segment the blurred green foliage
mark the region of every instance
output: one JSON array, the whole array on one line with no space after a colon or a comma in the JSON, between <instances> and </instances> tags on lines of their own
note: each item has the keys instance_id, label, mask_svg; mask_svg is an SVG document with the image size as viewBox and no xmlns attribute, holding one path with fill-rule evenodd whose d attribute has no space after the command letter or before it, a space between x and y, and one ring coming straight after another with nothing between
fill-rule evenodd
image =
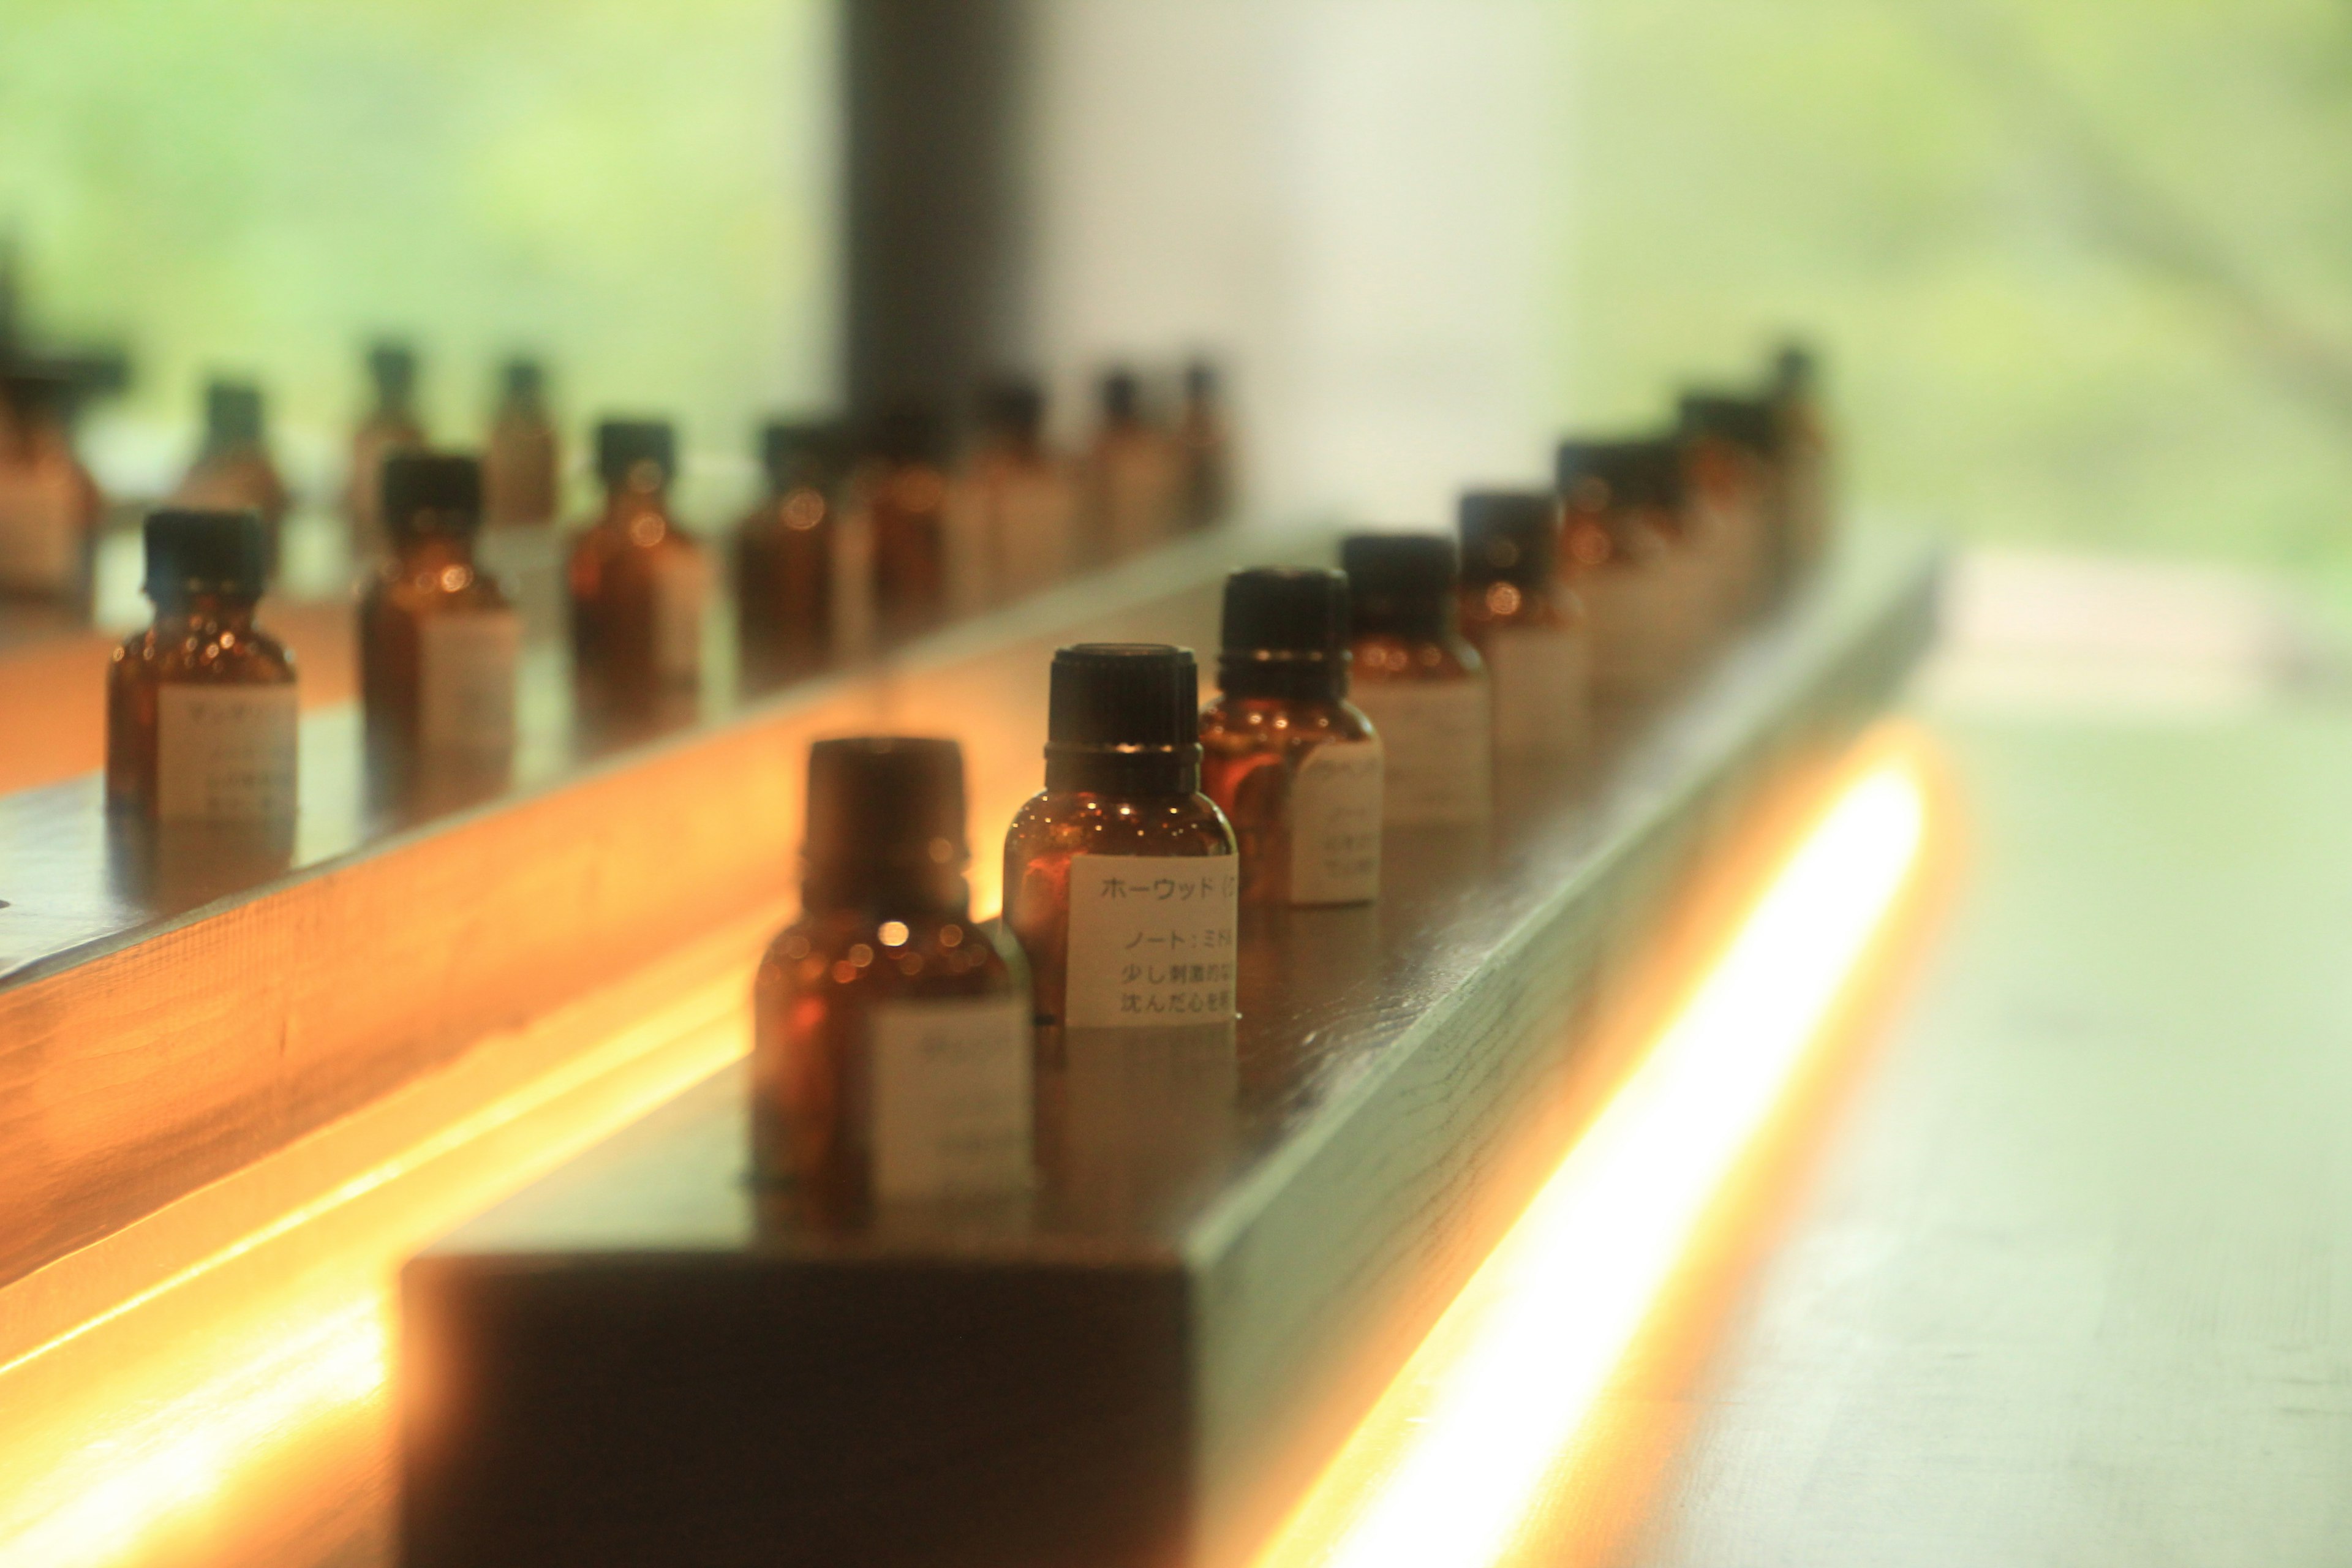
<instances>
[{"instance_id":1,"label":"blurred green foliage","mask_svg":"<svg viewBox=\"0 0 2352 1568\"><path fill-rule=\"evenodd\" d=\"M377 333L413 337L423 353L428 424L446 440L478 438L499 358L519 350L544 354L571 425L605 408L674 413L693 446L745 453L756 414L823 398L831 384L833 102L829 7L818 0L0 0L0 230L16 234L38 325L122 340L137 358L134 395L110 418L178 453L193 435L198 380L215 368L257 375L289 445L327 468L363 397L362 349Z\"/></svg>"},{"instance_id":2,"label":"blurred green foliage","mask_svg":"<svg viewBox=\"0 0 2352 1568\"><path fill-rule=\"evenodd\" d=\"M1849 489L1865 501L1931 518L1972 538L2220 556L2306 569L2342 591L2352 574L2352 6L2340 0L1569 0L1575 16L1578 180L1561 402L1583 423L1648 421L1677 382L1745 374L1780 330L1801 327L1828 350L1832 395L1849 442Z\"/></svg>"}]
</instances>

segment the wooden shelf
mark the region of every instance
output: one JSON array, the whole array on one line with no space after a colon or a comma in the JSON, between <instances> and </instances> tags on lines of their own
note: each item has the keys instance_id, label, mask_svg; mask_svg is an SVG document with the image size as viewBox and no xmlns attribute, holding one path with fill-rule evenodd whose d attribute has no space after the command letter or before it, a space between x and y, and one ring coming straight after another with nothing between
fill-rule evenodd
<instances>
[{"instance_id":1,"label":"wooden shelf","mask_svg":"<svg viewBox=\"0 0 2352 1568\"><path fill-rule=\"evenodd\" d=\"M1379 908L1289 912L1246 928L1238 1038L1176 1032L1074 1041L1040 1088L1045 1178L1034 1199L987 1215L893 1214L855 1236L810 1232L747 1182L742 1072L729 1070L473 1223L409 1267L404 1280L404 1525L412 1564L954 1563L1073 1568L1228 1561L1263 1535L1555 1159L1581 1091L1609 1073L1586 1023L1666 931L1695 870L1723 852L1775 783L1833 749L1887 700L1932 631L1937 562L1926 549L1885 541L1853 549L1780 616L1749 633L1670 707L1624 719L1584 777L1506 776L1503 814L1491 834L1391 833Z\"/></svg>"}]
</instances>

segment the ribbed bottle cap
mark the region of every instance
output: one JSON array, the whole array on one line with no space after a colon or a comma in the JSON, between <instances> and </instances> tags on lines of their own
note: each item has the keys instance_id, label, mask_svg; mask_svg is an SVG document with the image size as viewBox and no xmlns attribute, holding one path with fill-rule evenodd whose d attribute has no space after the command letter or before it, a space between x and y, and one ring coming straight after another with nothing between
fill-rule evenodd
<instances>
[{"instance_id":1,"label":"ribbed bottle cap","mask_svg":"<svg viewBox=\"0 0 2352 1568\"><path fill-rule=\"evenodd\" d=\"M249 383L214 379L205 388L206 446L215 450L257 446L263 441L264 421L263 397L258 387Z\"/></svg>"},{"instance_id":2,"label":"ribbed bottle cap","mask_svg":"<svg viewBox=\"0 0 2352 1568\"><path fill-rule=\"evenodd\" d=\"M382 510L387 527L396 539L429 532L472 535L481 522L482 483L480 463L473 457L446 453L397 451L386 455L382 465Z\"/></svg>"},{"instance_id":3,"label":"ribbed bottle cap","mask_svg":"<svg viewBox=\"0 0 2352 1568\"><path fill-rule=\"evenodd\" d=\"M397 404L405 402L413 393L417 374L417 357L413 347L404 342L386 340L373 344L368 351L367 359L370 375L381 399L387 403Z\"/></svg>"},{"instance_id":4,"label":"ribbed bottle cap","mask_svg":"<svg viewBox=\"0 0 2352 1568\"><path fill-rule=\"evenodd\" d=\"M1681 459L1677 443L1672 439L1566 440L1557 449L1558 492L1569 504L1597 510L1613 510L1644 507L1675 510L1681 503Z\"/></svg>"},{"instance_id":5,"label":"ribbed bottle cap","mask_svg":"<svg viewBox=\"0 0 2352 1568\"><path fill-rule=\"evenodd\" d=\"M676 475L675 429L667 421L643 419L606 419L596 426L597 468L600 478L608 485L616 486L634 478L645 465L649 465L656 477L656 486L666 486Z\"/></svg>"},{"instance_id":6,"label":"ribbed bottle cap","mask_svg":"<svg viewBox=\"0 0 2352 1568\"><path fill-rule=\"evenodd\" d=\"M1457 554L1454 541L1440 534L1356 534L1343 539L1340 552L1353 605L1354 631L1390 630L1424 636L1441 636L1451 623L1458 575Z\"/></svg>"},{"instance_id":7,"label":"ribbed bottle cap","mask_svg":"<svg viewBox=\"0 0 2352 1568\"><path fill-rule=\"evenodd\" d=\"M1106 419L1117 423L1133 422L1142 416L1142 390L1140 377L1131 369L1117 367L1105 373L1099 381L1099 397L1101 409Z\"/></svg>"},{"instance_id":8,"label":"ribbed bottle cap","mask_svg":"<svg viewBox=\"0 0 2352 1568\"><path fill-rule=\"evenodd\" d=\"M1267 567L1237 571L1227 577L1223 594L1219 684L1230 694L1259 696L1341 697L1346 691L1350 631L1349 578L1327 569Z\"/></svg>"},{"instance_id":9,"label":"ribbed bottle cap","mask_svg":"<svg viewBox=\"0 0 2352 1568\"><path fill-rule=\"evenodd\" d=\"M1556 495L1537 491L1473 491L1463 494L1458 506L1464 583L1479 587L1501 581L1527 589L1548 584L1556 569L1559 530L1559 502Z\"/></svg>"},{"instance_id":10,"label":"ribbed bottle cap","mask_svg":"<svg viewBox=\"0 0 2352 1568\"><path fill-rule=\"evenodd\" d=\"M773 488L781 492L803 486L828 491L839 479L844 466L845 434L837 423L825 421L773 421L761 426L758 440L761 465Z\"/></svg>"},{"instance_id":11,"label":"ribbed bottle cap","mask_svg":"<svg viewBox=\"0 0 2352 1568\"><path fill-rule=\"evenodd\" d=\"M908 400L881 408L866 423L863 445L867 455L887 463L940 465L946 460L950 443L947 420L937 406L924 401Z\"/></svg>"},{"instance_id":12,"label":"ribbed bottle cap","mask_svg":"<svg viewBox=\"0 0 2352 1568\"><path fill-rule=\"evenodd\" d=\"M1058 649L1051 669L1047 756L1047 787L1133 790L1139 793L1188 793L1196 787L1200 760L1197 668L1192 649L1155 644L1082 644Z\"/></svg>"},{"instance_id":13,"label":"ribbed bottle cap","mask_svg":"<svg viewBox=\"0 0 2352 1568\"><path fill-rule=\"evenodd\" d=\"M158 605L175 603L193 593L258 597L265 590L268 566L268 538L258 516L251 510L167 509L150 512L144 522L145 569L144 592Z\"/></svg>"},{"instance_id":14,"label":"ribbed bottle cap","mask_svg":"<svg viewBox=\"0 0 2352 1568\"><path fill-rule=\"evenodd\" d=\"M954 740L914 737L854 737L817 741L810 749L803 859L809 874L835 885L862 879L883 881L930 877L960 877L969 862L964 775L961 747Z\"/></svg>"},{"instance_id":15,"label":"ribbed bottle cap","mask_svg":"<svg viewBox=\"0 0 2352 1568\"><path fill-rule=\"evenodd\" d=\"M1781 436L1780 422L1771 403L1766 399L1714 392L1695 391L1683 395L1678 405L1678 428L1682 436L1708 435L1746 447L1768 458L1779 450Z\"/></svg>"}]
</instances>

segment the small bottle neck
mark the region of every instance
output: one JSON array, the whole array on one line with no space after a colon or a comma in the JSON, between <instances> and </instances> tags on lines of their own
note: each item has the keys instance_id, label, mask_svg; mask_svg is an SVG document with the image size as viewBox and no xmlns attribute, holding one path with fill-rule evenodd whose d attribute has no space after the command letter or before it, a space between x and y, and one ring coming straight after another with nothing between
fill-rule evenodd
<instances>
[{"instance_id":1,"label":"small bottle neck","mask_svg":"<svg viewBox=\"0 0 2352 1568\"><path fill-rule=\"evenodd\" d=\"M1229 698L1335 701L1343 700L1348 690L1349 657L1344 650L1336 656L1276 656L1262 652L1226 652L1220 657L1218 682L1221 690Z\"/></svg>"},{"instance_id":2,"label":"small bottle neck","mask_svg":"<svg viewBox=\"0 0 2352 1568\"><path fill-rule=\"evenodd\" d=\"M1356 635L1387 636L1419 641L1446 641L1454 636L1456 626L1455 609L1451 593L1443 597L1423 602L1360 602L1352 617Z\"/></svg>"},{"instance_id":3,"label":"small bottle neck","mask_svg":"<svg viewBox=\"0 0 2352 1568\"><path fill-rule=\"evenodd\" d=\"M395 542L399 560L404 568L428 569L452 565L473 566L475 559L475 542L471 535L435 530L403 532Z\"/></svg>"},{"instance_id":4,"label":"small bottle neck","mask_svg":"<svg viewBox=\"0 0 2352 1568\"><path fill-rule=\"evenodd\" d=\"M843 865L812 865L805 868L802 889L803 911L813 916L855 914L878 922L890 920L960 920L969 916L970 887L959 868L909 868L853 863Z\"/></svg>"},{"instance_id":5,"label":"small bottle neck","mask_svg":"<svg viewBox=\"0 0 2352 1568\"><path fill-rule=\"evenodd\" d=\"M240 630L250 628L254 619L258 595L215 591L165 592L158 595L150 590L156 608L155 623L180 622L217 626Z\"/></svg>"},{"instance_id":6,"label":"small bottle neck","mask_svg":"<svg viewBox=\"0 0 2352 1568\"><path fill-rule=\"evenodd\" d=\"M1189 796L1199 792L1202 759L1201 745L1135 748L1048 743L1046 750L1045 789L1054 793L1088 793L1121 797Z\"/></svg>"}]
</instances>

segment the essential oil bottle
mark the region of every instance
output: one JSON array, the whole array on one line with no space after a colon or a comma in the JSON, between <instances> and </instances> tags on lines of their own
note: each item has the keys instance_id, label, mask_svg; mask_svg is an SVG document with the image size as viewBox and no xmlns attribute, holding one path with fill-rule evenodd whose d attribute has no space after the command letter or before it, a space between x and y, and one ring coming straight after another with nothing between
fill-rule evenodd
<instances>
[{"instance_id":1,"label":"essential oil bottle","mask_svg":"<svg viewBox=\"0 0 2352 1568\"><path fill-rule=\"evenodd\" d=\"M1580 754L1588 742L1591 672L1590 634L1580 602L1557 580L1560 504L1549 492L1468 491L1460 500L1458 521L1462 556L1461 626L1486 665L1492 697L1494 746L1498 758L1564 758Z\"/></svg>"},{"instance_id":2,"label":"essential oil bottle","mask_svg":"<svg viewBox=\"0 0 2352 1568\"><path fill-rule=\"evenodd\" d=\"M1318 569L1258 568L1234 573L1224 585L1218 697L1202 712L1202 789L1225 815L1239 844L1242 901L1255 905L1333 905L1371 901L1380 890L1383 744L1362 712L1348 701L1350 658L1348 579L1339 573Z\"/></svg>"},{"instance_id":3,"label":"essential oil bottle","mask_svg":"<svg viewBox=\"0 0 2352 1568\"><path fill-rule=\"evenodd\" d=\"M948 609L946 425L939 411L926 405L910 404L885 411L871 423L866 456L852 480L852 501L871 555L873 627L886 645L906 640L937 626Z\"/></svg>"},{"instance_id":4,"label":"essential oil bottle","mask_svg":"<svg viewBox=\"0 0 2352 1568\"><path fill-rule=\"evenodd\" d=\"M75 387L68 376L20 366L0 374L0 599L39 604L82 616L89 610L101 501L96 484L73 450L70 422Z\"/></svg>"},{"instance_id":5,"label":"essential oil bottle","mask_svg":"<svg viewBox=\"0 0 2352 1568\"><path fill-rule=\"evenodd\" d=\"M298 710L294 662L282 646L254 625L254 615L267 575L267 539L261 521L250 512L173 509L152 512L145 522L146 592L155 607L154 623L114 650L108 680L107 795L110 810L156 821L257 824L290 821L296 809Z\"/></svg>"},{"instance_id":6,"label":"essential oil bottle","mask_svg":"<svg viewBox=\"0 0 2352 1568\"><path fill-rule=\"evenodd\" d=\"M1232 509L1234 486L1234 439L1216 365L1206 360L1194 360L1185 367L1183 399L1175 435L1181 466L1180 517L1183 528L1196 531L1213 527L1227 520Z\"/></svg>"},{"instance_id":7,"label":"essential oil bottle","mask_svg":"<svg viewBox=\"0 0 2352 1568\"><path fill-rule=\"evenodd\" d=\"M755 978L752 1130L756 1166L766 1180L791 1184L801 1215L824 1226L857 1224L878 1205L997 1197L1024 1191L1033 1181L1033 1049L1027 980L1017 952L971 917L961 751L952 740L856 737L817 742L809 758L801 917L772 942Z\"/></svg>"},{"instance_id":8,"label":"essential oil bottle","mask_svg":"<svg viewBox=\"0 0 2352 1568\"><path fill-rule=\"evenodd\" d=\"M1172 442L1147 415L1140 378L1133 371L1118 367L1106 374L1099 384L1100 420L1087 459L1087 548L1091 559L1109 562L1144 552L1162 542L1173 530L1180 496L1181 476Z\"/></svg>"},{"instance_id":9,"label":"essential oil bottle","mask_svg":"<svg viewBox=\"0 0 2352 1568\"><path fill-rule=\"evenodd\" d=\"M1677 433L1682 445L1683 500L1680 513L1685 544L1709 565L1714 601L1711 631L1725 631L1770 596L1786 575L1790 551L1780 473L1780 433L1777 411L1765 400L1719 393L1692 392L1679 399Z\"/></svg>"},{"instance_id":10,"label":"essential oil bottle","mask_svg":"<svg viewBox=\"0 0 2352 1568\"><path fill-rule=\"evenodd\" d=\"M769 687L818 673L833 660L839 523L837 497L844 472L843 433L832 423L775 423L761 427L760 454L768 491L740 526L735 542L739 631L744 676L753 687Z\"/></svg>"},{"instance_id":11,"label":"essential oil bottle","mask_svg":"<svg viewBox=\"0 0 2352 1568\"><path fill-rule=\"evenodd\" d=\"M361 686L370 742L399 759L465 759L488 764L502 763L513 751L521 621L498 584L477 565L474 544L482 521L482 472L475 458L460 455L406 451L389 454L383 467L381 509L394 555L368 580L360 605Z\"/></svg>"},{"instance_id":12,"label":"essential oil bottle","mask_svg":"<svg viewBox=\"0 0 2352 1568\"><path fill-rule=\"evenodd\" d=\"M1671 552L1683 489L1681 449L1671 438L1562 442L1558 454L1559 485L1564 511L1560 575L1585 606L1591 632L1592 690L1595 704L1613 707L1649 701L1671 683L1689 658L1695 618L1683 581L1673 570Z\"/></svg>"},{"instance_id":13,"label":"essential oil bottle","mask_svg":"<svg viewBox=\"0 0 2352 1568\"><path fill-rule=\"evenodd\" d=\"M1034 381L1013 377L983 387L977 400L977 437L965 458L951 501L954 595L959 608L970 610L1025 596L1066 579L1074 568L1078 497L1067 466L1048 447L1045 436L1045 397Z\"/></svg>"},{"instance_id":14,"label":"essential oil bottle","mask_svg":"<svg viewBox=\"0 0 2352 1568\"><path fill-rule=\"evenodd\" d=\"M1052 667L1045 790L1022 806L1008 833L1004 855L1005 921L1030 962L1037 1021L1044 1026L1127 1028L1229 1024L1234 1017L1239 871L1234 830L1201 786L1197 669L1190 649L1150 644L1085 644L1060 649Z\"/></svg>"},{"instance_id":15,"label":"essential oil bottle","mask_svg":"<svg viewBox=\"0 0 2352 1568\"><path fill-rule=\"evenodd\" d=\"M1780 440L1780 497L1784 511L1789 567L1793 575L1801 575L1816 567L1830 547L1834 503L1833 493L1832 437L1821 399L1818 361L1808 346L1791 342L1777 353L1767 397L1776 416Z\"/></svg>"},{"instance_id":16,"label":"essential oil bottle","mask_svg":"<svg viewBox=\"0 0 2352 1568\"><path fill-rule=\"evenodd\" d=\"M560 437L548 411L543 366L532 358L514 358L503 365L500 394L482 468L487 521L497 526L550 524L556 519L560 491Z\"/></svg>"},{"instance_id":17,"label":"essential oil bottle","mask_svg":"<svg viewBox=\"0 0 2352 1568\"><path fill-rule=\"evenodd\" d=\"M258 387L245 382L214 380L206 384L205 397L205 431L198 455L173 497L174 504L190 509L252 510L263 525L268 568L275 574L283 522L291 506L291 497L268 448L263 395Z\"/></svg>"},{"instance_id":18,"label":"essential oil bottle","mask_svg":"<svg viewBox=\"0 0 2352 1568\"><path fill-rule=\"evenodd\" d=\"M422 448L426 437L415 405L418 363L413 347L398 342L381 342L369 348L367 363L373 402L353 434L346 506L352 526L354 549L363 557L376 553L388 546L382 508L383 462L392 452Z\"/></svg>"},{"instance_id":19,"label":"essential oil bottle","mask_svg":"<svg viewBox=\"0 0 2352 1568\"><path fill-rule=\"evenodd\" d=\"M607 489L604 510L574 544L568 563L575 667L594 689L625 700L694 688L700 677L703 615L709 591L709 569L702 547L685 534L671 513L667 494L676 468L674 430L667 422L609 419L596 428L598 469Z\"/></svg>"},{"instance_id":20,"label":"essential oil bottle","mask_svg":"<svg viewBox=\"0 0 2352 1568\"><path fill-rule=\"evenodd\" d=\"M1342 541L1341 554L1352 600L1352 698L1382 739L1384 756L1383 817L1390 826L1421 826L1485 822L1492 816L1492 713L1486 670L1478 652L1460 635L1456 600L1459 572L1454 543L1442 535L1359 534Z\"/></svg>"}]
</instances>

